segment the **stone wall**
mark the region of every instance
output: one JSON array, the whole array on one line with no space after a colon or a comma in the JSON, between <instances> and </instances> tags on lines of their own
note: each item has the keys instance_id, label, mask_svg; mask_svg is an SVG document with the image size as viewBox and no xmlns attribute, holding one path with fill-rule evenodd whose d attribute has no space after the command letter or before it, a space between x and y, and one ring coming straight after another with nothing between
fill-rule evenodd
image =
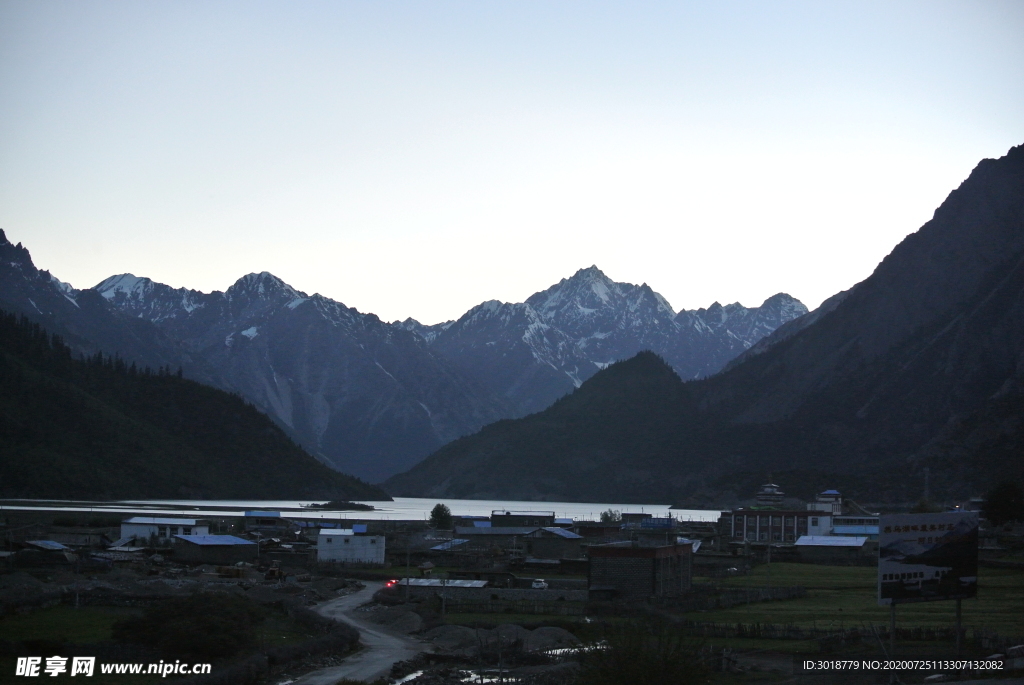
<instances>
[{"instance_id":1,"label":"stone wall","mask_svg":"<svg viewBox=\"0 0 1024 685\"><path fill-rule=\"evenodd\" d=\"M438 587L424 587L410 586L409 591L410 597L428 597L439 596L442 590L447 598L460 601L475 602L500 601L587 601L588 593L586 589L574 590L548 590L491 588ZM404 596L405 586L399 586L395 588L399 596Z\"/></svg>"}]
</instances>

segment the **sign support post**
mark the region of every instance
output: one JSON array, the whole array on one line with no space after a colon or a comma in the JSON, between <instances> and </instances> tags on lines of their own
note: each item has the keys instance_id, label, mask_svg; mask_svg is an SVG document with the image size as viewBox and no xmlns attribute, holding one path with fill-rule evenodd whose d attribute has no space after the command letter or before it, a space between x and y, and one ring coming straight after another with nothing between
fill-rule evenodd
<instances>
[{"instance_id":1,"label":"sign support post","mask_svg":"<svg viewBox=\"0 0 1024 685\"><path fill-rule=\"evenodd\" d=\"M962 627L961 628L962 610L962 600L958 597L956 600L956 617L955 621L956 641L956 658L959 659L961 655Z\"/></svg>"},{"instance_id":2,"label":"sign support post","mask_svg":"<svg viewBox=\"0 0 1024 685\"><path fill-rule=\"evenodd\" d=\"M978 522L977 513L959 512L882 515L879 523L878 602L890 605L890 659L895 656L896 603L904 603L955 600L956 659L960 659L963 648L962 599L977 597L978 547Z\"/></svg>"}]
</instances>

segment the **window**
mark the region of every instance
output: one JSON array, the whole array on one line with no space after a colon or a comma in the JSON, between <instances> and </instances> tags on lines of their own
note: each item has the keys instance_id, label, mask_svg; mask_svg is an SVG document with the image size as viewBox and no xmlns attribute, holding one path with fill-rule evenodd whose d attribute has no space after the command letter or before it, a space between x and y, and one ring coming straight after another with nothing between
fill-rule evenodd
<instances>
[{"instance_id":1,"label":"window","mask_svg":"<svg viewBox=\"0 0 1024 685\"><path fill-rule=\"evenodd\" d=\"M817 517L813 517L812 516L810 525L813 527L817 527L819 524L819 520Z\"/></svg>"},{"instance_id":2,"label":"window","mask_svg":"<svg viewBox=\"0 0 1024 685\"><path fill-rule=\"evenodd\" d=\"M183 527L182 530L182 534L185 535L191 535L192 533L192 528L190 527Z\"/></svg>"},{"instance_id":3,"label":"window","mask_svg":"<svg viewBox=\"0 0 1024 685\"><path fill-rule=\"evenodd\" d=\"M327 538L326 539L326 543L330 544L331 543L333 542L333 539L329 537Z\"/></svg>"},{"instance_id":4,"label":"window","mask_svg":"<svg viewBox=\"0 0 1024 685\"><path fill-rule=\"evenodd\" d=\"M346 538L345 540L344 538L344 544L349 544L350 542L350 540Z\"/></svg>"},{"instance_id":5,"label":"window","mask_svg":"<svg viewBox=\"0 0 1024 685\"><path fill-rule=\"evenodd\" d=\"M376 544L377 540L375 538L371 538L370 541L371 544Z\"/></svg>"}]
</instances>

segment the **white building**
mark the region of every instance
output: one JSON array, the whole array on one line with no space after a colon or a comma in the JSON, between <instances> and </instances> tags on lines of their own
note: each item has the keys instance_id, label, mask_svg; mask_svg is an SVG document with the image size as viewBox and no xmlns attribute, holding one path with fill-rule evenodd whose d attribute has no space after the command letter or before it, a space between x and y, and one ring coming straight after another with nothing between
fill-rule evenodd
<instances>
[{"instance_id":1,"label":"white building","mask_svg":"<svg viewBox=\"0 0 1024 685\"><path fill-rule=\"evenodd\" d=\"M816 496L816 501L808 504L806 509L814 511L824 511L836 516L843 515L843 501L841 493L835 490L827 490L820 493Z\"/></svg>"},{"instance_id":2,"label":"white building","mask_svg":"<svg viewBox=\"0 0 1024 685\"><path fill-rule=\"evenodd\" d=\"M324 529L319 532L317 544L317 560L323 562L352 562L383 565L385 561L385 536L357 535L350 529Z\"/></svg>"},{"instance_id":3,"label":"white building","mask_svg":"<svg viewBox=\"0 0 1024 685\"><path fill-rule=\"evenodd\" d=\"M122 522L120 539L115 545L125 544L132 539L142 542L147 541L154 537L160 540L168 540L177 535L209 535L209 521L181 518L139 517L132 517Z\"/></svg>"}]
</instances>

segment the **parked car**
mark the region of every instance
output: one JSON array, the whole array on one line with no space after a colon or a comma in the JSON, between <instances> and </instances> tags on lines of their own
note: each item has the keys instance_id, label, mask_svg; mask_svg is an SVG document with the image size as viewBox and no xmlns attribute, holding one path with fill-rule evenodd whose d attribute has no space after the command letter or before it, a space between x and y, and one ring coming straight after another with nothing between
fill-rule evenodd
<instances>
[{"instance_id":1,"label":"parked car","mask_svg":"<svg viewBox=\"0 0 1024 685\"><path fill-rule=\"evenodd\" d=\"M531 587L533 589L548 589L548 583L543 579L533 579Z\"/></svg>"}]
</instances>

